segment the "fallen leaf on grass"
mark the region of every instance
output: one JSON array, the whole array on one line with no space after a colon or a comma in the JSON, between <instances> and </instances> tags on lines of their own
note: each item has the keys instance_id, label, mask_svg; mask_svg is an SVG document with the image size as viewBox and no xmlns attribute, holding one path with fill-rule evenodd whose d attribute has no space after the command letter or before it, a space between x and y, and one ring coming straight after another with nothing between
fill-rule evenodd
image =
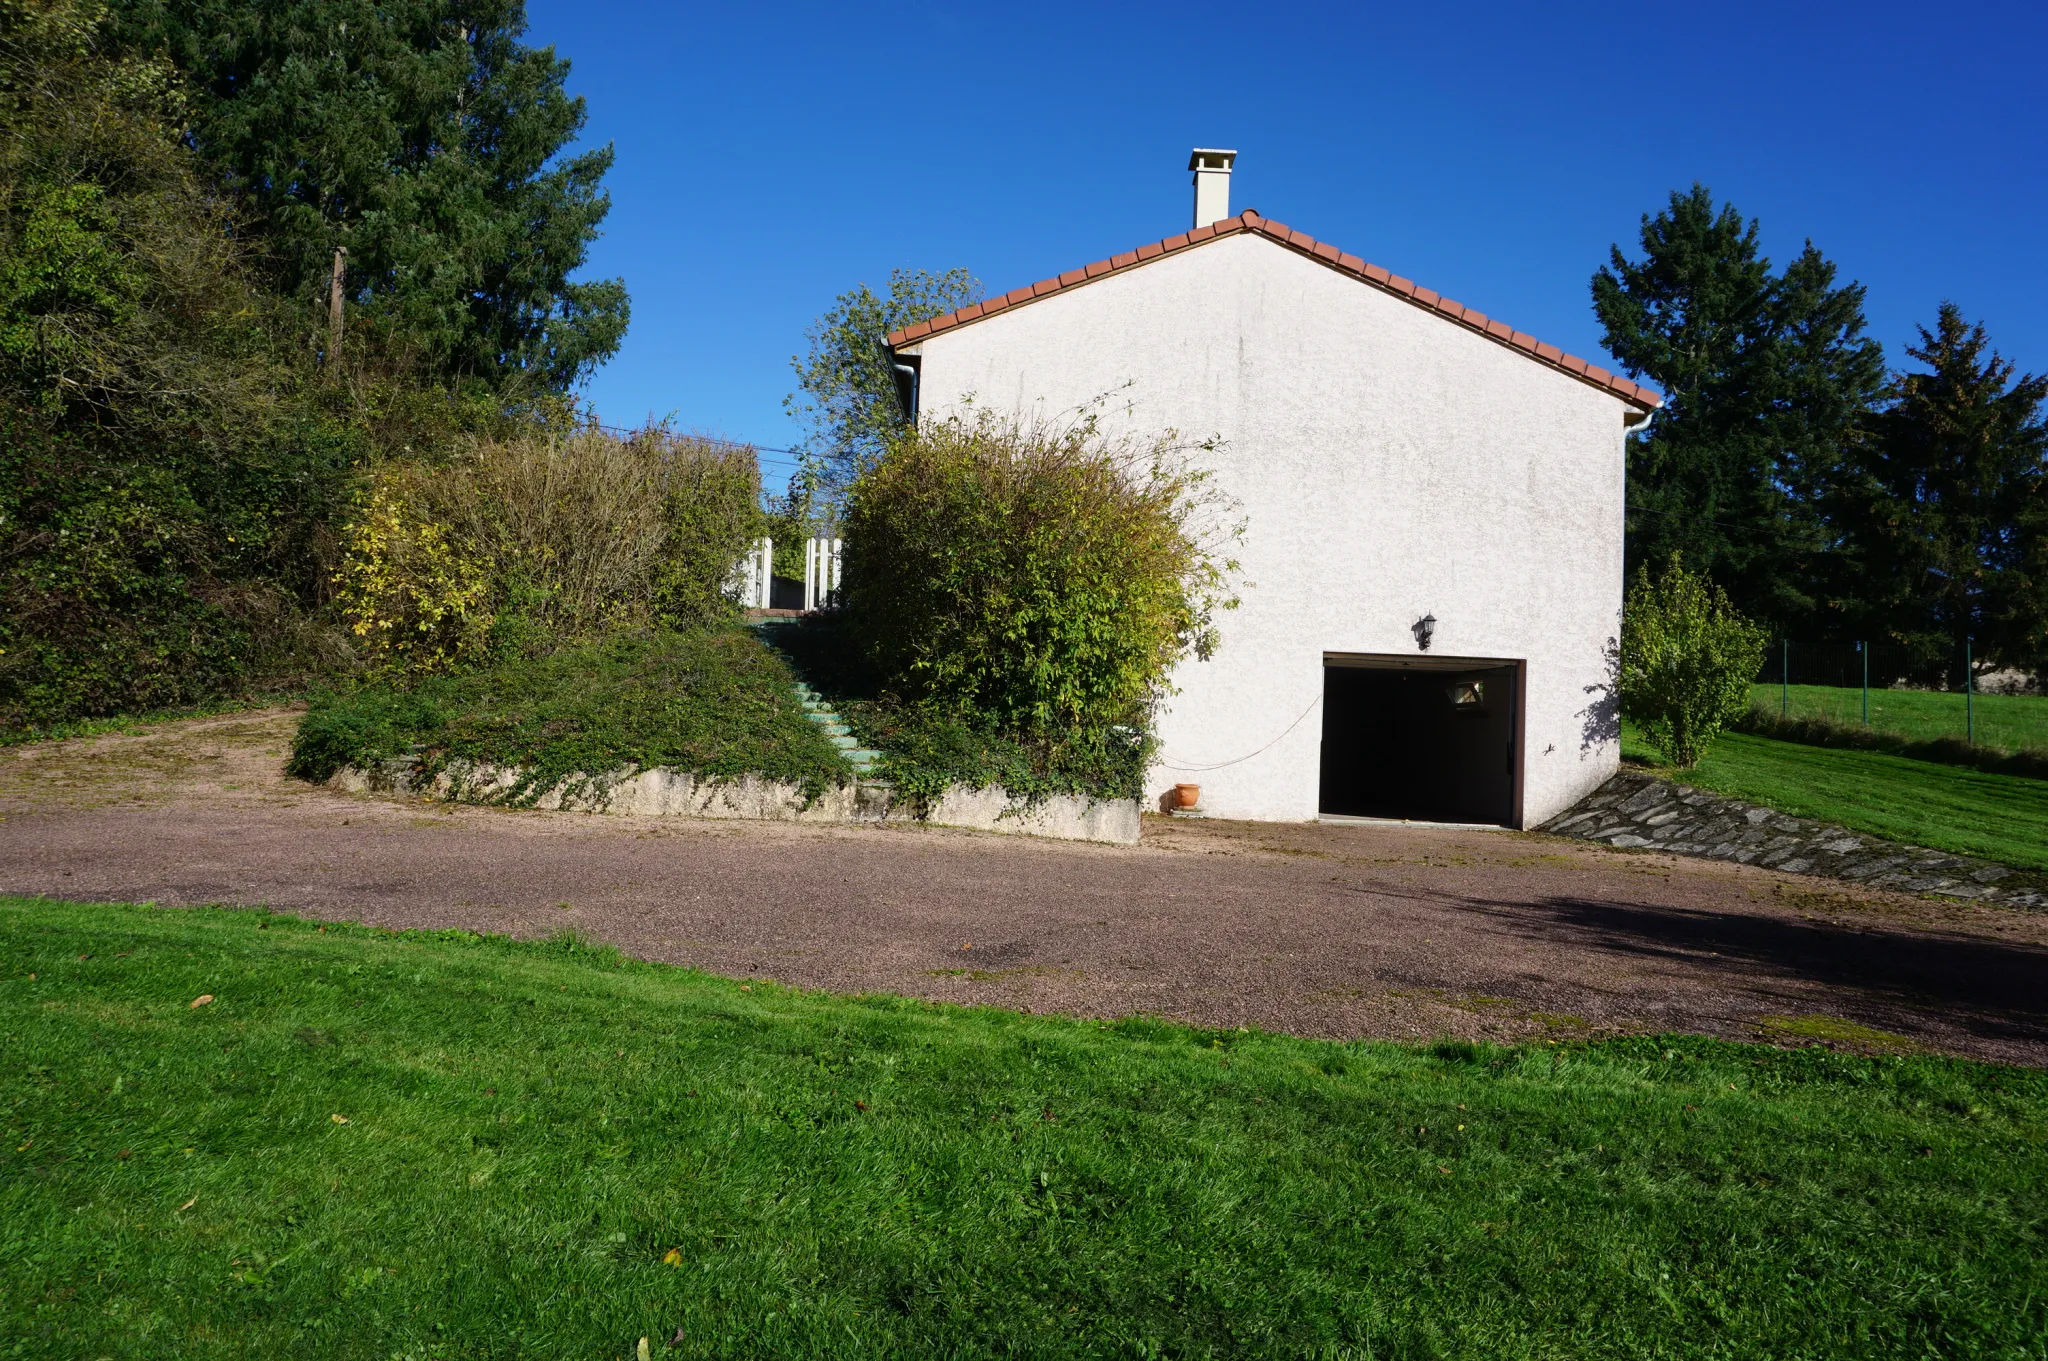
<instances>
[{"instance_id":1,"label":"fallen leaf on grass","mask_svg":"<svg viewBox=\"0 0 2048 1361\"><path fill-rule=\"evenodd\" d=\"M668 1345L671 1347L677 1347L682 1345L685 1340L685 1332L682 1326L679 1325L675 1330L670 1339Z\"/></svg>"},{"instance_id":2,"label":"fallen leaf on grass","mask_svg":"<svg viewBox=\"0 0 2048 1361\"><path fill-rule=\"evenodd\" d=\"M190 1199L178 1208L178 1212L182 1213L189 1210L196 1204L198 1198L196 1195Z\"/></svg>"},{"instance_id":3,"label":"fallen leaf on grass","mask_svg":"<svg viewBox=\"0 0 2048 1361\"><path fill-rule=\"evenodd\" d=\"M338 1113L331 1115L330 1120L337 1125L344 1125L350 1123L348 1117Z\"/></svg>"},{"instance_id":4,"label":"fallen leaf on grass","mask_svg":"<svg viewBox=\"0 0 2048 1361\"><path fill-rule=\"evenodd\" d=\"M857 1112L866 1112L868 1108L867 1104L863 1101L856 1100L854 1105Z\"/></svg>"},{"instance_id":5,"label":"fallen leaf on grass","mask_svg":"<svg viewBox=\"0 0 2048 1361\"><path fill-rule=\"evenodd\" d=\"M195 1009L213 1002L216 998L211 994L202 994L192 1001L189 1005L190 1009Z\"/></svg>"},{"instance_id":6,"label":"fallen leaf on grass","mask_svg":"<svg viewBox=\"0 0 2048 1361\"><path fill-rule=\"evenodd\" d=\"M648 1337L643 1336L638 1342L636 1350L636 1361L651 1361L650 1341Z\"/></svg>"},{"instance_id":7,"label":"fallen leaf on grass","mask_svg":"<svg viewBox=\"0 0 2048 1361\"><path fill-rule=\"evenodd\" d=\"M664 1265L675 1266L681 1266L683 1259L680 1250L676 1248L672 1248L666 1252L661 1260Z\"/></svg>"}]
</instances>

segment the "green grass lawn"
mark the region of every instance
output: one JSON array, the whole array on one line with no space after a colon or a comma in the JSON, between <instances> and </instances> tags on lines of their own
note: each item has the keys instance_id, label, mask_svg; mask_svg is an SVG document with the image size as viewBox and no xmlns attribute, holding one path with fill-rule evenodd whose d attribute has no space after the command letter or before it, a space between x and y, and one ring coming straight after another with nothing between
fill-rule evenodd
<instances>
[{"instance_id":1,"label":"green grass lawn","mask_svg":"<svg viewBox=\"0 0 2048 1361\"><path fill-rule=\"evenodd\" d=\"M1 899L0 1357L626 1358L643 1335L655 1356L1085 1356L2039 1358L2048 1327L2048 1074L1921 1056L1866 1058L1668 1037L1516 1049L1321 1042L1137 1021L1104 1024L744 985L578 946L328 928L248 911L180 911Z\"/></svg>"},{"instance_id":2,"label":"green grass lawn","mask_svg":"<svg viewBox=\"0 0 2048 1361\"><path fill-rule=\"evenodd\" d=\"M1960 693L1875 688L1869 692L1869 726L1920 742L1944 737L1963 739L1967 733L1966 696ZM1981 695L1974 696L1975 740L1982 745L2011 750L2048 750L2048 697ZM1781 715L1788 697L1790 719L1819 718L1847 726L1863 724L1863 691L1855 688L1795 685L1787 692L1773 684L1752 685L1752 703L1772 716Z\"/></svg>"},{"instance_id":3,"label":"green grass lawn","mask_svg":"<svg viewBox=\"0 0 2048 1361\"><path fill-rule=\"evenodd\" d=\"M643 630L459 675L425 678L406 688L372 684L315 698L295 740L290 770L303 777L323 781L343 764L366 768L413 751L420 753L428 768L450 757L524 768L532 777L512 801L539 795L573 773L602 774L629 763L728 778L757 773L819 791L852 778L852 769L800 708L789 666L751 630L736 623L682 633Z\"/></svg>"},{"instance_id":4,"label":"green grass lawn","mask_svg":"<svg viewBox=\"0 0 2048 1361\"><path fill-rule=\"evenodd\" d=\"M1855 831L1957 853L1980 856L2020 868L2048 871L2048 781L1944 765L1878 752L1818 747L1725 730L1696 769L1683 772L1661 770L1670 778L1797 815L1836 822ZM1623 724L1623 756L1661 765L1661 757L1632 724Z\"/></svg>"}]
</instances>

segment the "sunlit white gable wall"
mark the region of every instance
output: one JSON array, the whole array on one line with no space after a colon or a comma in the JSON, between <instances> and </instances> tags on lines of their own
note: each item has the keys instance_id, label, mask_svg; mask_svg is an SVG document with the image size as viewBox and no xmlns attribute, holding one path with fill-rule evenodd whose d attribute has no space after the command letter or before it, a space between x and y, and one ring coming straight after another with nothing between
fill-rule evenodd
<instances>
[{"instance_id":1,"label":"sunlit white gable wall","mask_svg":"<svg viewBox=\"0 0 2048 1361\"><path fill-rule=\"evenodd\" d=\"M1601 783L1619 762L1609 686L1622 589L1624 411L1621 400L1265 239L1248 234L1206 244L926 339L910 348L921 355L920 406L926 420L971 403L1056 420L1107 395L1106 427L1144 435L1171 428L1194 441L1219 436L1225 447L1205 458L1246 521L1240 608L1222 618L1222 644L1210 661L1185 660L1160 716L1161 757L1148 779L1152 797L1180 781L1197 782L1212 816L1278 820L1316 817L1324 653L1418 655L1411 625L1427 612L1438 620L1430 655L1524 661L1522 823L1535 826Z\"/></svg>"}]
</instances>

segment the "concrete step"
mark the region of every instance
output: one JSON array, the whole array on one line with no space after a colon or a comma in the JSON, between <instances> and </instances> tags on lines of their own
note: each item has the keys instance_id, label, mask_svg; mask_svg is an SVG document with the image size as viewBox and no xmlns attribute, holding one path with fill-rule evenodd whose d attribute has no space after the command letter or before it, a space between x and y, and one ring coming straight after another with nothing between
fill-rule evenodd
<instances>
[{"instance_id":1,"label":"concrete step","mask_svg":"<svg viewBox=\"0 0 2048 1361\"><path fill-rule=\"evenodd\" d=\"M881 759L882 753L861 746L847 722L805 682L795 682L794 690L807 718L814 723L847 760L858 776L865 776ZM886 783L862 779L862 784L874 784L886 787Z\"/></svg>"}]
</instances>

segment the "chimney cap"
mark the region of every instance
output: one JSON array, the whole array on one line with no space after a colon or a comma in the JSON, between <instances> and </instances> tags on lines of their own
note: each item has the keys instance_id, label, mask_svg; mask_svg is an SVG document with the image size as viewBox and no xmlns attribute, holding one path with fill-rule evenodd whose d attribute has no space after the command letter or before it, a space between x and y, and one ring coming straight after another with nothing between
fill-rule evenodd
<instances>
[{"instance_id":1,"label":"chimney cap","mask_svg":"<svg viewBox=\"0 0 2048 1361\"><path fill-rule=\"evenodd\" d=\"M1231 170L1238 152L1234 149L1194 148L1191 154L1188 170L1193 171L1206 170L1221 170L1227 172Z\"/></svg>"}]
</instances>

